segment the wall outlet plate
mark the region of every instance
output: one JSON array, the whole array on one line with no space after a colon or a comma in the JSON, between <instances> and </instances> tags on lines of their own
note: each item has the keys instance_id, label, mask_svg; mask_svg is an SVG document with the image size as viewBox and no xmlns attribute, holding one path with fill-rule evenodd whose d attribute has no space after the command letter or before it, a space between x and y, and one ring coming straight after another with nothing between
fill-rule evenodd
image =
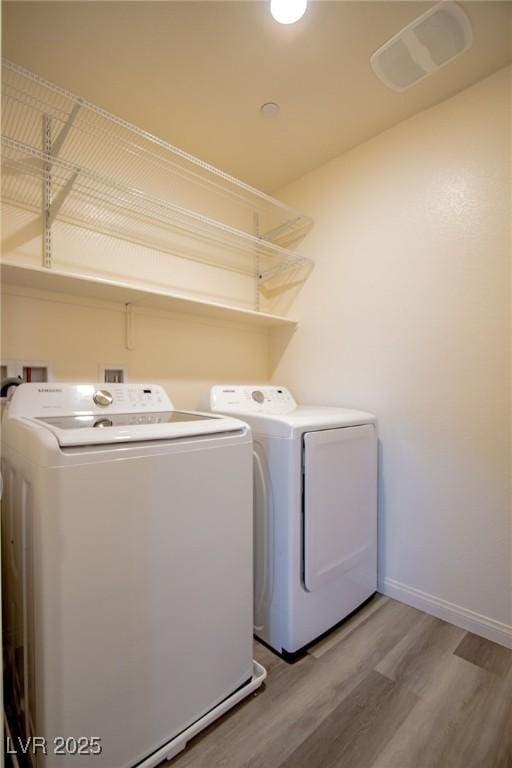
<instances>
[{"instance_id":1,"label":"wall outlet plate","mask_svg":"<svg viewBox=\"0 0 512 768\"><path fill-rule=\"evenodd\" d=\"M111 363L107 364L100 363L98 366L99 381L102 381L106 383L126 383L128 380L128 370L126 365L122 363L117 364Z\"/></svg>"},{"instance_id":2,"label":"wall outlet plate","mask_svg":"<svg viewBox=\"0 0 512 768\"><path fill-rule=\"evenodd\" d=\"M29 359L5 359L0 361L0 374L1 380L8 378L21 378L27 382L48 382L53 380L52 367L48 361Z\"/></svg>"}]
</instances>

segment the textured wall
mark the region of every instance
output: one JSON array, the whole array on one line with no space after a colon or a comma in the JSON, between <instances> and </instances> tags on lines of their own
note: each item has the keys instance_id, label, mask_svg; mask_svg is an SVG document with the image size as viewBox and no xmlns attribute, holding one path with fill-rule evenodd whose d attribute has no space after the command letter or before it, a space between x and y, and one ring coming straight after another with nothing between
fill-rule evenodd
<instances>
[{"instance_id":1,"label":"textured wall","mask_svg":"<svg viewBox=\"0 0 512 768\"><path fill-rule=\"evenodd\" d=\"M511 622L510 436L511 72L509 67L433 108L414 117L309 174L279 193L282 198L312 214L317 222L305 248L316 258L316 267L292 309L300 327L288 345L284 336L273 345L273 381L289 385L302 401L358 407L378 414L381 440L380 570L382 579L408 599L423 598L439 608L448 600L460 614L506 632Z\"/></svg>"}]
</instances>

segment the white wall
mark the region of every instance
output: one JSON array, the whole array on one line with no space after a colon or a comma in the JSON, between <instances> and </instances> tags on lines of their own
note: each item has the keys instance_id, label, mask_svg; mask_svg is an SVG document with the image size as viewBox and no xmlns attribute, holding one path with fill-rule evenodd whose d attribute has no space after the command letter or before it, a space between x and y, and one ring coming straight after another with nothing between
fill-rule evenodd
<instances>
[{"instance_id":1,"label":"white wall","mask_svg":"<svg viewBox=\"0 0 512 768\"><path fill-rule=\"evenodd\" d=\"M269 342L267 330L228 322L213 322L161 312L136 310L134 339L135 349L129 352L125 347L125 317L122 305L82 299L76 297L4 286L2 297L2 359L49 360L54 378L59 381L98 381L98 365L102 363L127 366L129 381L144 381L163 384L177 408L195 409L203 405L211 385L225 381L267 381L269 374Z\"/></svg>"},{"instance_id":2,"label":"white wall","mask_svg":"<svg viewBox=\"0 0 512 768\"><path fill-rule=\"evenodd\" d=\"M510 451L511 71L509 67L433 108L401 124L313 172L280 192L279 197L313 215L317 223L305 246L316 261L316 267L292 308L300 327L289 343L285 335L276 338L273 350L273 381L289 385L302 401L358 407L378 414L381 444L380 571L384 591L506 643L512 641L511 562Z\"/></svg>"}]
</instances>

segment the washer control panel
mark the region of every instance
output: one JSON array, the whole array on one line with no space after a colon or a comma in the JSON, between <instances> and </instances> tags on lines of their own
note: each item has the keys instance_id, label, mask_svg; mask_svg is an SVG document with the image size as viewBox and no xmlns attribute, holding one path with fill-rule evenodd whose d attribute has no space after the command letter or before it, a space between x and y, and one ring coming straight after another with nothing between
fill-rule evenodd
<instances>
[{"instance_id":1,"label":"washer control panel","mask_svg":"<svg viewBox=\"0 0 512 768\"><path fill-rule=\"evenodd\" d=\"M105 414L154 413L174 410L174 406L163 388L159 385L143 384L112 383L106 387L104 383L90 384L73 384L52 382L38 384L34 383L20 385L16 390L9 406L9 416L53 416L79 414L85 415L99 413Z\"/></svg>"},{"instance_id":2,"label":"washer control panel","mask_svg":"<svg viewBox=\"0 0 512 768\"><path fill-rule=\"evenodd\" d=\"M278 386L259 386L235 385L233 386L214 386L210 393L210 407L213 411L229 413L248 414L254 413L283 414L291 413L297 406L295 400L287 388Z\"/></svg>"}]
</instances>

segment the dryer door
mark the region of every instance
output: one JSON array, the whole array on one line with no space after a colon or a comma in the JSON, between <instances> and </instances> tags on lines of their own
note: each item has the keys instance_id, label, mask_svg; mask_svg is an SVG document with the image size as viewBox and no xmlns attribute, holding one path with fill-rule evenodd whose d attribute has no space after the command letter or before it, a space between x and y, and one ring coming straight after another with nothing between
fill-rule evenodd
<instances>
[{"instance_id":1,"label":"dryer door","mask_svg":"<svg viewBox=\"0 0 512 768\"><path fill-rule=\"evenodd\" d=\"M307 591L313 591L351 571L357 580L359 571L363 579L369 563L375 560L376 547L377 465L377 451L375 430L372 424L311 432L304 434L304 583Z\"/></svg>"}]
</instances>

